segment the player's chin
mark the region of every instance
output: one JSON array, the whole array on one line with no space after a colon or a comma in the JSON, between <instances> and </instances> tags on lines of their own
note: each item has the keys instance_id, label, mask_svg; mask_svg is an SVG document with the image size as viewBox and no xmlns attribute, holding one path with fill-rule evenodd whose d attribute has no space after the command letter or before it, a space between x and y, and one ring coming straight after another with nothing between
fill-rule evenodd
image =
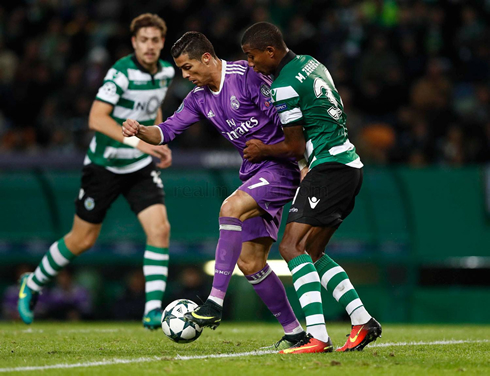
<instances>
[{"instance_id":1,"label":"player's chin","mask_svg":"<svg viewBox=\"0 0 490 376\"><path fill-rule=\"evenodd\" d=\"M258 73L266 75L267 75L271 74L267 71L263 69L256 69L255 71Z\"/></svg>"},{"instance_id":2,"label":"player's chin","mask_svg":"<svg viewBox=\"0 0 490 376\"><path fill-rule=\"evenodd\" d=\"M146 55L144 59L145 63L149 65L155 64L158 60L158 56L156 55Z\"/></svg>"}]
</instances>

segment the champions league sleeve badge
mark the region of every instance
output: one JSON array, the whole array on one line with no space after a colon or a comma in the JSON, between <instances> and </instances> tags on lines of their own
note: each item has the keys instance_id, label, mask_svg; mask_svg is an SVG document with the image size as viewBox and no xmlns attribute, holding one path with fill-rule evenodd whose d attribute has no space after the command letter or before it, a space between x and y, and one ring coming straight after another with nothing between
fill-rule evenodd
<instances>
[{"instance_id":1,"label":"champions league sleeve badge","mask_svg":"<svg viewBox=\"0 0 490 376\"><path fill-rule=\"evenodd\" d=\"M270 98L271 96L271 92L270 87L265 84L261 84L260 89L262 95L266 98Z\"/></svg>"}]
</instances>

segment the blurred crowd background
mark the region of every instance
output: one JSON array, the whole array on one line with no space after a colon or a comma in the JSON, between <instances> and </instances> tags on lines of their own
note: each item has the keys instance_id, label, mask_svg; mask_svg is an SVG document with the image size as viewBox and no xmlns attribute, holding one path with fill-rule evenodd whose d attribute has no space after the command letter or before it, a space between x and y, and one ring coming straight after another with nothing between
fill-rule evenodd
<instances>
[{"instance_id":1,"label":"blurred crowd background","mask_svg":"<svg viewBox=\"0 0 490 376\"><path fill-rule=\"evenodd\" d=\"M54 282L49 284L39 296L36 306L36 319L66 320L70 321L89 320L141 320L142 310L145 304L145 279L141 269L128 266L120 266L111 272L91 265L90 267L69 267L60 271ZM201 266L189 264L184 266L174 265L171 271L171 279L163 299L163 308L176 299L189 299L200 303L205 300L209 292L210 277L204 274ZM4 287L3 296L0 300L0 320L19 320L17 305L20 286L16 283ZM11 281L17 281L23 273L32 272L32 265L23 263L5 272ZM232 309L228 301L226 307Z\"/></svg>"},{"instance_id":2,"label":"blurred crowd background","mask_svg":"<svg viewBox=\"0 0 490 376\"><path fill-rule=\"evenodd\" d=\"M87 121L90 106L108 68L118 59L132 52L129 30L130 20L141 13L150 12L159 14L168 24L168 34L162 58L173 62L169 53L170 47L185 31L197 30L205 33L213 43L219 57L226 59L244 59L239 42L243 31L254 22L271 21L280 27L290 48L296 53L313 55L330 70L346 107L350 138L356 145L363 160L375 164L408 164L415 167L435 164L456 166L490 161L490 28L486 20L490 19L490 0L461 1L326 0L248 0L237 2L226 0L171 0L165 1L91 0L20 0L3 2L0 6L0 153L40 153L47 149L64 153L83 153L90 138ZM172 147L183 149L227 149L229 145L207 124L197 124L176 141ZM178 71L164 106L164 115L170 115L191 88Z\"/></svg>"}]
</instances>

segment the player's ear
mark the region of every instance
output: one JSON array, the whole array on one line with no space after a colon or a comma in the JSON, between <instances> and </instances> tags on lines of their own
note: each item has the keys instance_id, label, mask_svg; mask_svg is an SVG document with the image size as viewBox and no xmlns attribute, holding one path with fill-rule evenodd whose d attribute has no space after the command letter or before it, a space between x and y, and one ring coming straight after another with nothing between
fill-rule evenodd
<instances>
[{"instance_id":1,"label":"player's ear","mask_svg":"<svg viewBox=\"0 0 490 376\"><path fill-rule=\"evenodd\" d=\"M209 65L210 60L211 56L208 52L204 53L201 57L201 62L205 64L205 65Z\"/></svg>"},{"instance_id":2,"label":"player's ear","mask_svg":"<svg viewBox=\"0 0 490 376\"><path fill-rule=\"evenodd\" d=\"M133 48L134 49L136 49L136 37L134 36L132 36L131 40Z\"/></svg>"},{"instance_id":3,"label":"player's ear","mask_svg":"<svg viewBox=\"0 0 490 376\"><path fill-rule=\"evenodd\" d=\"M267 46L265 50L269 56L270 57L274 57L275 55L275 51L276 51L274 47L272 46Z\"/></svg>"}]
</instances>

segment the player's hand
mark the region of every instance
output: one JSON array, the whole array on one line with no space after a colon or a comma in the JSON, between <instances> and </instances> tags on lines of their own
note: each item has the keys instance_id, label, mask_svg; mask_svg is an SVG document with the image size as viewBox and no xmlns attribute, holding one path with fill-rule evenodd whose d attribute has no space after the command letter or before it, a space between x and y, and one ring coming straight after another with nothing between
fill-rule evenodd
<instances>
[{"instance_id":1,"label":"player's hand","mask_svg":"<svg viewBox=\"0 0 490 376\"><path fill-rule=\"evenodd\" d=\"M169 168L172 164L172 152L170 148L166 145L159 145L161 154L160 161L156 166L161 169Z\"/></svg>"},{"instance_id":2,"label":"player's hand","mask_svg":"<svg viewBox=\"0 0 490 376\"><path fill-rule=\"evenodd\" d=\"M300 182L302 182L306 175L309 171L309 168L308 167L304 167L300 172Z\"/></svg>"},{"instance_id":3,"label":"player's hand","mask_svg":"<svg viewBox=\"0 0 490 376\"><path fill-rule=\"evenodd\" d=\"M266 158L265 157L265 150L264 152L265 145L262 141L254 139L246 142L246 146L244 150L243 149L243 154L244 158L253 163L256 163L261 161Z\"/></svg>"},{"instance_id":4,"label":"player's hand","mask_svg":"<svg viewBox=\"0 0 490 376\"><path fill-rule=\"evenodd\" d=\"M141 126L138 121L131 119L127 119L124 123L123 121L122 130L123 136L128 137L136 136L139 132L139 130Z\"/></svg>"},{"instance_id":5,"label":"player's hand","mask_svg":"<svg viewBox=\"0 0 490 376\"><path fill-rule=\"evenodd\" d=\"M167 145L152 145L142 141L140 141L137 146L137 149L144 153L155 157L161 160L157 165L158 168L167 168L171 166L172 160L171 152Z\"/></svg>"}]
</instances>

